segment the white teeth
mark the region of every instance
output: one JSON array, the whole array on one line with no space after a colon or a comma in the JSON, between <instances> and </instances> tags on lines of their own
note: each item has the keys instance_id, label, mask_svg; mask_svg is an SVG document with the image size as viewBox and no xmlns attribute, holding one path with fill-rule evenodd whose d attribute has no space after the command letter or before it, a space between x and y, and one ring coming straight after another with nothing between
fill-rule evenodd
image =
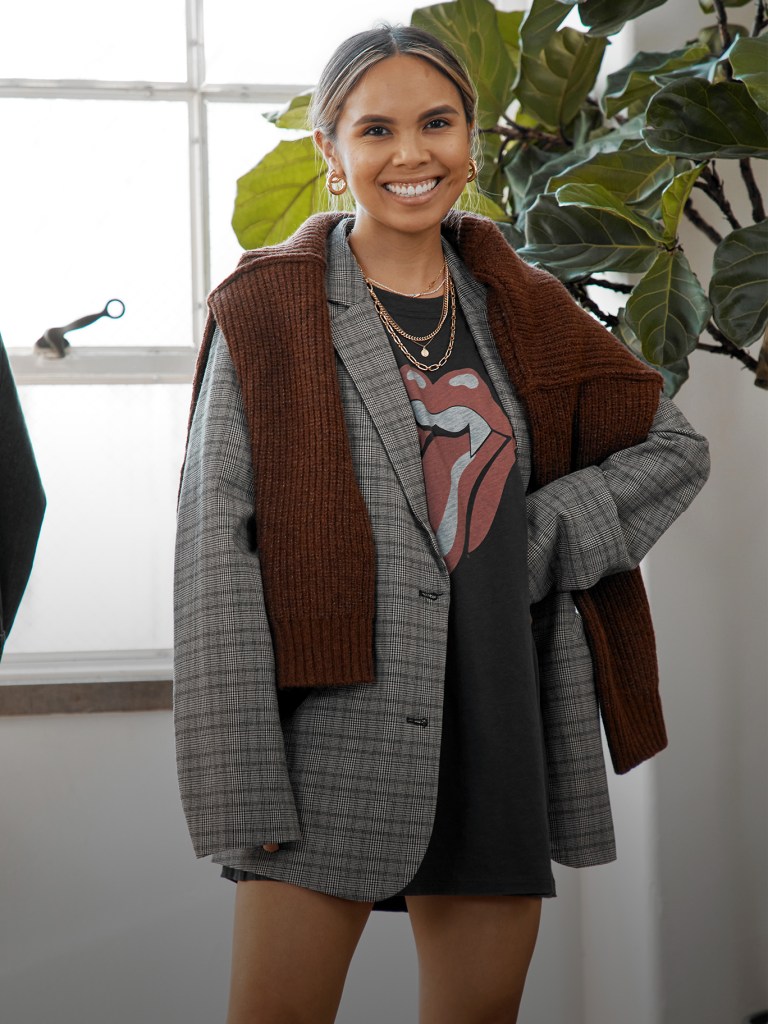
<instances>
[{"instance_id":1,"label":"white teeth","mask_svg":"<svg viewBox=\"0 0 768 1024\"><path fill-rule=\"evenodd\" d=\"M432 190L437 184L437 179L433 179L417 184L394 183L386 184L384 187L395 194L401 196L414 196L421 195Z\"/></svg>"}]
</instances>

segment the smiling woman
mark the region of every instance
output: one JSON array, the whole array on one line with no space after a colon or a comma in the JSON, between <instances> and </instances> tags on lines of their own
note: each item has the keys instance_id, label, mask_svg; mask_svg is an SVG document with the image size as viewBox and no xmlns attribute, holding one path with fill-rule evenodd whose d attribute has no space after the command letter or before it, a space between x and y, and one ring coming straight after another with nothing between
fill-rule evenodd
<instances>
[{"instance_id":1,"label":"smiling woman","mask_svg":"<svg viewBox=\"0 0 768 1024\"><path fill-rule=\"evenodd\" d=\"M595 690L599 688L614 765L622 773L657 752L666 742L658 698L654 643L638 561L701 488L708 471L707 444L660 393L661 381L580 308L554 278L521 262L491 221L453 208L476 173L472 152L477 95L464 70L446 46L419 28L385 27L351 37L332 56L312 100L313 141L328 163L327 191L353 196L355 213L316 214L284 242L244 253L235 272L213 291L195 382L179 508L175 582L175 717L179 782L189 830L198 856L211 855L237 887L229 1022L334 1021L352 954L371 911L408 911L420 959L420 1024L473 1024L491 1019L515 1020L537 932L542 898L555 896L551 857L575 867L608 862L615 854Z\"/></svg>"}]
</instances>

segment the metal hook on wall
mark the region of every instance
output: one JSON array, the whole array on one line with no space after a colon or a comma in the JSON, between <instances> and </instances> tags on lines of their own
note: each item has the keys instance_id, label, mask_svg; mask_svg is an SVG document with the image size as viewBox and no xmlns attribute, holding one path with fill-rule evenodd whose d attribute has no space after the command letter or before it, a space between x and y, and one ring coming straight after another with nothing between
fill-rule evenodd
<instances>
[{"instance_id":1,"label":"metal hook on wall","mask_svg":"<svg viewBox=\"0 0 768 1024\"><path fill-rule=\"evenodd\" d=\"M85 327L104 317L115 319L122 317L125 311L125 304L119 299L115 298L108 300L103 310L94 314L87 315L74 321L63 327L55 327L47 329L35 344L34 348L42 353L46 358L57 359L64 357L70 344L64 335L68 332Z\"/></svg>"}]
</instances>

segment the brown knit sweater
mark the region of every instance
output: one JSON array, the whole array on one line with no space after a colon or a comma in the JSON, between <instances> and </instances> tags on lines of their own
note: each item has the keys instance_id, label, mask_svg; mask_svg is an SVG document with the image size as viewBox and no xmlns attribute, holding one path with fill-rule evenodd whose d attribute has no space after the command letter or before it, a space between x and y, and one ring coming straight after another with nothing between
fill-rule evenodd
<instances>
[{"instance_id":1,"label":"brown knit sweater","mask_svg":"<svg viewBox=\"0 0 768 1024\"><path fill-rule=\"evenodd\" d=\"M237 270L209 296L210 313L193 386L193 412L216 323L224 332L238 376L251 435L258 539L266 606L274 643L278 687L327 686L374 682L373 641L375 550L369 517L355 477L338 384L325 289L327 235L344 214L321 214L310 218L287 242L243 254ZM532 490L644 440L658 405L660 380L573 301L558 280L521 262L492 222L478 216L450 212L443 231L476 279L487 286L488 318L502 362L525 407L532 432ZM662 749L667 744L659 700L654 635L640 570L609 576L587 591L575 594L593 656L599 700L615 769L622 773Z\"/></svg>"}]
</instances>

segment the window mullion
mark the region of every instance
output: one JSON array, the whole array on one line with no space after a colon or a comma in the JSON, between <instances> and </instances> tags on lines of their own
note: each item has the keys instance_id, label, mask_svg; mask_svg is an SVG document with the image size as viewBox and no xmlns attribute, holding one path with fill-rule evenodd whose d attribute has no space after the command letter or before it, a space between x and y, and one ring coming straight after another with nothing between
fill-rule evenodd
<instances>
[{"instance_id":1,"label":"window mullion","mask_svg":"<svg viewBox=\"0 0 768 1024\"><path fill-rule=\"evenodd\" d=\"M192 299L193 304L192 317L194 336L198 344L202 336L206 314L206 300L210 287L210 261L207 121L203 89L205 74L203 0L186 0L187 64L187 74L190 91L188 103L190 196Z\"/></svg>"}]
</instances>

